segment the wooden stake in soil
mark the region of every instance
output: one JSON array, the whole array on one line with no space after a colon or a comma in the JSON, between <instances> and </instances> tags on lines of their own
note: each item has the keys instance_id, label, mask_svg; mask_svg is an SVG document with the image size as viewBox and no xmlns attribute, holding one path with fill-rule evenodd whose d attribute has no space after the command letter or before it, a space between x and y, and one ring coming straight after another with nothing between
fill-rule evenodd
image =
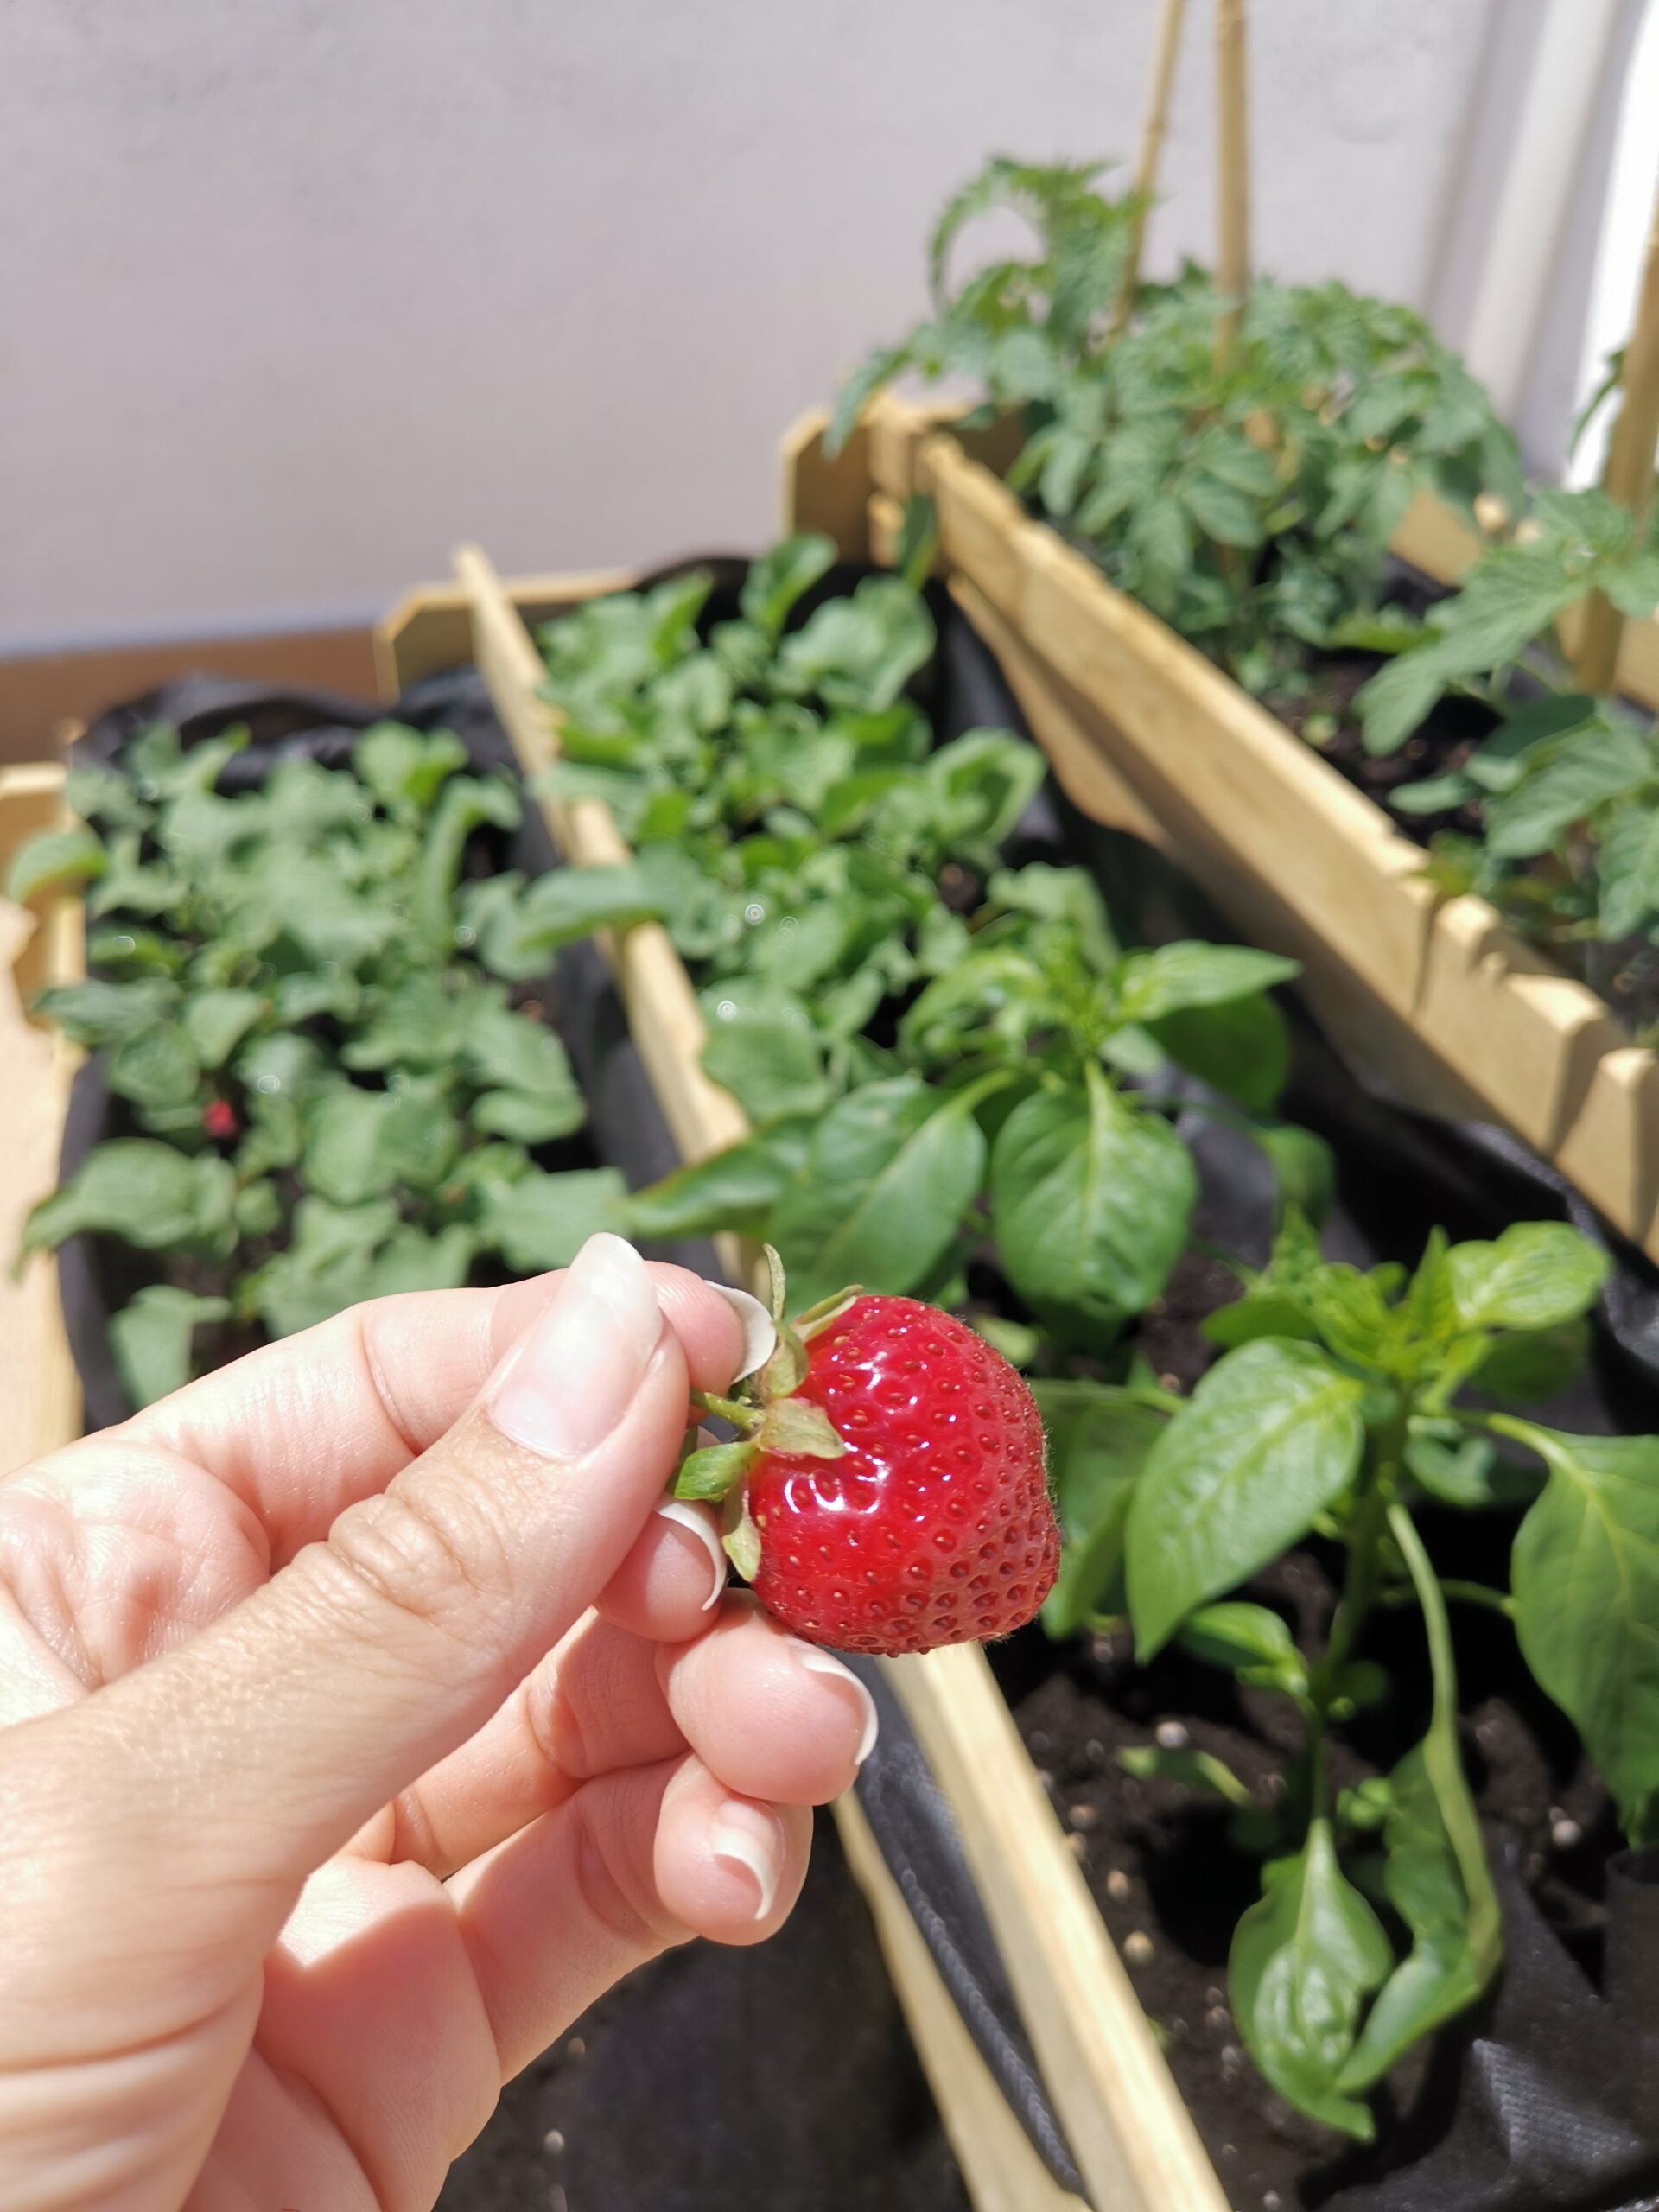
<instances>
[{"instance_id":1,"label":"wooden stake in soil","mask_svg":"<svg viewBox=\"0 0 1659 2212\"><path fill-rule=\"evenodd\" d=\"M1611 433L1604 481L1607 494L1630 512L1638 526L1644 518L1653 491L1659 435L1659 204L1656 200L1648 242L1635 324L1625 350L1620 380L1620 410ZM1613 690L1624 619L1603 594L1597 592L1587 601L1577 658L1577 676L1584 690L1599 695Z\"/></svg>"},{"instance_id":2,"label":"wooden stake in soil","mask_svg":"<svg viewBox=\"0 0 1659 2212\"><path fill-rule=\"evenodd\" d=\"M1114 308L1109 334L1115 339L1128 326L1138 283L1147 215L1159 170L1186 0L1162 0L1146 116L1133 188L1138 205L1132 219L1128 256L1119 295Z\"/></svg>"},{"instance_id":3,"label":"wooden stake in soil","mask_svg":"<svg viewBox=\"0 0 1659 2212\"><path fill-rule=\"evenodd\" d=\"M1216 348L1218 361L1225 361L1239 328L1249 282L1249 173L1244 0L1217 0L1216 53L1218 219L1217 288L1224 303L1217 323Z\"/></svg>"}]
</instances>

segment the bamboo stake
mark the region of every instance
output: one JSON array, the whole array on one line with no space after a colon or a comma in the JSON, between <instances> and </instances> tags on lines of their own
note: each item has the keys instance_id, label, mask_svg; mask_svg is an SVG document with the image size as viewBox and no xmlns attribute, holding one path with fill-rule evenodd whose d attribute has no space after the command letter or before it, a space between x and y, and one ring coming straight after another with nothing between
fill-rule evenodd
<instances>
[{"instance_id":1,"label":"bamboo stake","mask_svg":"<svg viewBox=\"0 0 1659 2212\"><path fill-rule=\"evenodd\" d=\"M1216 335L1217 358L1224 363L1240 327L1249 281L1249 162L1244 0L1217 0L1216 34L1217 129L1218 221L1217 289L1226 303L1218 317Z\"/></svg>"},{"instance_id":2,"label":"bamboo stake","mask_svg":"<svg viewBox=\"0 0 1659 2212\"><path fill-rule=\"evenodd\" d=\"M1162 0L1147 110L1133 188L1138 204L1132 218L1128 255L1123 276L1109 329L1109 339L1116 339L1128 324L1138 283L1147 217L1160 165L1186 0Z\"/></svg>"},{"instance_id":3,"label":"bamboo stake","mask_svg":"<svg viewBox=\"0 0 1659 2212\"><path fill-rule=\"evenodd\" d=\"M1621 375L1619 411L1611 433L1603 483L1607 494L1630 512L1638 527L1644 519L1652 495L1659 435L1659 204L1656 200L1647 248L1635 323L1625 350ZM1624 618L1599 590L1587 601L1577 658L1577 677L1584 690L1599 695L1611 691L1616 679Z\"/></svg>"}]
</instances>

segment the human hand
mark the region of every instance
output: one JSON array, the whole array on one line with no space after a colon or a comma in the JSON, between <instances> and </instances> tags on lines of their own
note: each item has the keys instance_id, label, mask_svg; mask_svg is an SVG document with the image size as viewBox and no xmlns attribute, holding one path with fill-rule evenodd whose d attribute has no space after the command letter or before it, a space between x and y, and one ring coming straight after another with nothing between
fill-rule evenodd
<instances>
[{"instance_id":1,"label":"human hand","mask_svg":"<svg viewBox=\"0 0 1659 2212\"><path fill-rule=\"evenodd\" d=\"M723 1393L741 1362L738 1314L706 1283L598 1236L565 1274L509 1287L388 1298L269 1348L0 1483L0 2160L12 2209L375 2212L428 2206L510 2078L621 1974L691 1933L747 1944L781 1924L804 1879L812 1806L847 1787L874 1730L868 1694L828 1655L798 1643L725 1584L724 1557L702 1510L662 1504L696 1387Z\"/></svg>"}]
</instances>

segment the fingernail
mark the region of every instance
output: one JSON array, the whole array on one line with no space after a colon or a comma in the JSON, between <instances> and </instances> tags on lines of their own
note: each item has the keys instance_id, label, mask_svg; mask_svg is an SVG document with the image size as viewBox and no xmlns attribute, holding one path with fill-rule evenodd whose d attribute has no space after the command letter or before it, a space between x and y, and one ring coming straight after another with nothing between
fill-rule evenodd
<instances>
[{"instance_id":1,"label":"fingernail","mask_svg":"<svg viewBox=\"0 0 1659 2212\"><path fill-rule=\"evenodd\" d=\"M706 1515L688 1503L666 1499L653 1510L658 1516L688 1531L707 1552L714 1575L712 1590L701 1608L705 1611L715 1608L726 1587L728 1573L728 1559Z\"/></svg>"},{"instance_id":2,"label":"fingernail","mask_svg":"<svg viewBox=\"0 0 1659 2212\"><path fill-rule=\"evenodd\" d=\"M854 1673L826 1650L792 1636L787 1640L799 1664L809 1671L846 1687L853 1692L863 1719L861 1738L855 1762L861 1769L876 1744L880 1729L875 1703L868 1688Z\"/></svg>"},{"instance_id":3,"label":"fingernail","mask_svg":"<svg viewBox=\"0 0 1659 2212\"><path fill-rule=\"evenodd\" d=\"M662 1317L652 1277L639 1254L620 1237L601 1232L585 1243L552 1300L498 1373L488 1402L494 1425L510 1438L548 1457L572 1459L594 1449L619 1423L637 1395L662 1333Z\"/></svg>"},{"instance_id":4,"label":"fingernail","mask_svg":"<svg viewBox=\"0 0 1659 2212\"><path fill-rule=\"evenodd\" d=\"M776 1325L766 1308L757 1297L735 1287L711 1282L710 1287L722 1298L736 1314L743 1331L743 1360L732 1378L734 1382L759 1370L770 1357L778 1340Z\"/></svg>"},{"instance_id":5,"label":"fingernail","mask_svg":"<svg viewBox=\"0 0 1659 2212\"><path fill-rule=\"evenodd\" d=\"M776 1823L759 1808L737 1801L728 1801L715 1821L710 1834L710 1847L714 1855L742 1866L754 1878L760 1896L753 1918L758 1922L766 1917L773 1904L782 1873L782 1846Z\"/></svg>"}]
</instances>

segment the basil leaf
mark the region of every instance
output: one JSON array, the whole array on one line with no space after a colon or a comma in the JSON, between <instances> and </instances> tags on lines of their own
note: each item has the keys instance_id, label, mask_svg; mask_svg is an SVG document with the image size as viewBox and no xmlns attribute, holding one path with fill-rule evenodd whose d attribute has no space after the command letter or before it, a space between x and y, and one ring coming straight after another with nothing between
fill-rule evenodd
<instances>
[{"instance_id":1,"label":"basil leaf","mask_svg":"<svg viewBox=\"0 0 1659 2212\"><path fill-rule=\"evenodd\" d=\"M801 1116L774 1124L702 1160L681 1166L655 1184L632 1194L626 1203L629 1232L653 1240L701 1236L727 1229L755 1232L763 1228L786 1184L803 1166L813 1121Z\"/></svg>"},{"instance_id":2,"label":"basil leaf","mask_svg":"<svg viewBox=\"0 0 1659 2212\"><path fill-rule=\"evenodd\" d=\"M1363 2142L1372 2139L1373 2115L1339 2088L1354 2046L1361 2005L1389 1972L1393 1959L1387 1936L1371 1908L1340 1872L1329 1821L1313 1821L1304 1851L1264 1869L1262 1897L1246 1912L1235 1932L1229 1961L1230 1999L1245 2045L1269 2085L1309 2115Z\"/></svg>"},{"instance_id":3,"label":"basil leaf","mask_svg":"<svg viewBox=\"0 0 1659 2212\"><path fill-rule=\"evenodd\" d=\"M1239 1585L1306 1533L1317 1514L1341 1497L1357 1472L1363 1443L1363 1382L1335 1367L1322 1351L1303 1343L1270 1338L1247 1344L1212 1368L1159 1440L1136 1490L1128 1538L1128 1596L1140 1658L1150 1658L1198 1605Z\"/></svg>"},{"instance_id":4,"label":"basil leaf","mask_svg":"<svg viewBox=\"0 0 1659 2212\"><path fill-rule=\"evenodd\" d=\"M854 1281L880 1293L903 1294L923 1281L952 1241L960 1221L981 1188L987 1146L973 1112L984 1086L945 1094L911 1075L871 1084L836 1103L816 1127L801 1173L784 1188L772 1218L772 1235L788 1268L791 1300L797 1306L810 1306Z\"/></svg>"},{"instance_id":5,"label":"basil leaf","mask_svg":"<svg viewBox=\"0 0 1659 2212\"><path fill-rule=\"evenodd\" d=\"M1171 1060L1244 1107L1263 1112L1277 1101L1290 1069L1290 1039L1283 1017L1269 998L1248 995L1226 1003L1182 1008L1148 1021L1145 1026Z\"/></svg>"},{"instance_id":6,"label":"basil leaf","mask_svg":"<svg viewBox=\"0 0 1659 2212\"><path fill-rule=\"evenodd\" d=\"M1001 1265L1015 1291L1039 1313L1116 1328L1160 1294L1183 1247L1197 1191L1196 1172L1186 1147L1167 1122L1128 1103L1097 1069L1088 1070L1086 1089L1041 1089L1014 1108L996 1135L989 1163L994 1223Z\"/></svg>"},{"instance_id":7,"label":"basil leaf","mask_svg":"<svg viewBox=\"0 0 1659 2212\"><path fill-rule=\"evenodd\" d=\"M1126 956L1117 971L1120 1013L1127 1021L1150 1023L1185 1009L1211 1007L1242 999L1295 977L1300 971L1298 962L1248 947L1183 941Z\"/></svg>"}]
</instances>

